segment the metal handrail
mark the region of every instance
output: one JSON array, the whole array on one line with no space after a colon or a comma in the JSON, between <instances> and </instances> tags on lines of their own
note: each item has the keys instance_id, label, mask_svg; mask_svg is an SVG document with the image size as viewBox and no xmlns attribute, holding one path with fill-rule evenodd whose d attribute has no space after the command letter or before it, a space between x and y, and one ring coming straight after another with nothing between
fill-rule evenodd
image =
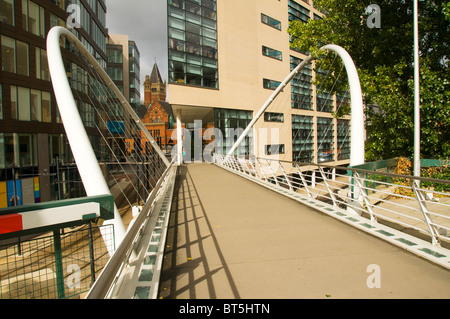
<instances>
[{"instance_id":1,"label":"metal handrail","mask_svg":"<svg viewBox=\"0 0 450 319\"><path fill-rule=\"evenodd\" d=\"M420 188L416 182L427 182L445 184L450 185L450 181L431 178L396 174L349 167L312 163L301 163L267 158L251 157L247 158L227 156L215 154L215 163L252 178L270 183L275 187L283 187L286 192L300 194L303 190L306 197L318 199L325 198L334 205L353 210L361 216L365 212L370 218L371 222L377 223L379 218L425 233L430 236L433 245L440 246L440 239L450 240L450 204L438 202L426 198L425 194L450 196L449 193ZM380 176L393 179L403 179L410 182L405 185L397 184L365 178L364 174ZM400 194L389 191L388 187L402 188L408 191L412 196ZM267 167L273 164L279 165L278 171L270 177L267 176ZM347 172L346 176L335 171L333 175L341 180L327 178L331 173L325 172L324 168ZM388 196L413 201L414 205L407 206L412 202L398 203L386 199ZM381 189L371 188L366 185L368 182L385 186ZM440 208L443 212L431 211L436 208ZM433 218L439 218L440 222L433 221ZM306 167L304 171L299 170L301 166ZM407 207L407 212L399 211ZM316 172L320 173L315 181ZM310 186L316 181L316 187ZM309 185L305 178L310 178ZM373 196L372 192L382 197ZM289 164L293 170L288 169ZM310 176L306 172L311 172ZM348 181L343 181L344 177Z\"/></svg>"},{"instance_id":2,"label":"metal handrail","mask_svg":"<svg viewBox=\"0 0 450 319\"><path fill-rule=\"evenodd\" d=\"M115 252L106 265L99 277L94 284L85 299L102 299L106 298L120 270L127 261L133 246L136 237L145 221L148 217L155 200L162 185L173 166L176 160L173 159L162 175L148 199L142 210L128 230L123 240Z\"/></svg>"}]
</instances>

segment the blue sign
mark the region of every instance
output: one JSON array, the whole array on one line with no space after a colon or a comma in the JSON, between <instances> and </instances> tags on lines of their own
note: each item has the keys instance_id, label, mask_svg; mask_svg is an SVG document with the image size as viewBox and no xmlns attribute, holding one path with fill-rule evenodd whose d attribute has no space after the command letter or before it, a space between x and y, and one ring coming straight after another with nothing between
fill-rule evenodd
<instances>
[{"instance_id":1,"label":"blue sign","mask_svg":"<svg viewBox=\"0 0 450 319\"><path fill-rule=\"evenodd\" d=\"M124 134L125 129L123 121L108 121L107 124L108 129L111 134Z\"/></svg>"}]
</instances>

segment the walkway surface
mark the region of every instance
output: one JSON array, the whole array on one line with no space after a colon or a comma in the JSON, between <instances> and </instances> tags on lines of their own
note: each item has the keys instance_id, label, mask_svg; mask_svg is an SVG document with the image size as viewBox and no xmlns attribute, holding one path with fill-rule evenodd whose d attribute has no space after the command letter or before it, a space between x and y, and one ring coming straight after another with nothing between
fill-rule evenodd
<instances>
[{"instance_id":1,"label":"walkway surface","mask_svg":"<svg viewBox=\"0 0 450 319\"><path fill-rule=\"evenodd\" d=\"M187 164L179 167L172 207L172 211L160 286L160 298L202 299L223 298L259 299L338 298L450 298L450 271L433 264L401 249L299 203L213 165L205 164Z\"/></svg>"}]
</instances>

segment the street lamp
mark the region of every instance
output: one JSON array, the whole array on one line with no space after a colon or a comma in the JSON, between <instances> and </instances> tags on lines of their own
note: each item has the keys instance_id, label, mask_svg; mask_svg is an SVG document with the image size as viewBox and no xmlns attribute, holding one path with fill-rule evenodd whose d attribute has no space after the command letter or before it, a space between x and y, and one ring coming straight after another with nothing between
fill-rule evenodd
<instances>
[{"instance_id":1,"label":"street lamp","mask_svg":"<svg viewBox=\"0 0 450 319\"><path fill-rule=\"evenodd\" d=\"M414 0L414 176L420 177L420 82L419 75L420 77L419 66L419 39L418 16L418 0Z\"/></svg>"}]
</instances>

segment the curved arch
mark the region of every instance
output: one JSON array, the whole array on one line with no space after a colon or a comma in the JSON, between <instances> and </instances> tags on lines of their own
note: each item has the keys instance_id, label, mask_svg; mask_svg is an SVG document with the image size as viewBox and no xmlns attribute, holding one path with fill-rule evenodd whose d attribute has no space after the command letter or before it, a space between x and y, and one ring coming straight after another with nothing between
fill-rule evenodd
<instances>
[{"instance_id":1,"label":"curved arch","mask_svg":"<svg viewBox=\"0 0 450 319\"><path fill-rule=\"evenodd\" d=\"M84 47L72 33L63 27L54 27L49 32L47 38L47 54L50 74L55 95L61 119L82 181L86 191L87 196L92 196L106 194L111 194L91 145L76 104L71 89L66 73L60 47L60 39L63 35L78 49L85 54ZM117 247L125 236L126 230L116 206L114 212L115 218L111 221L105 221L105 224L113 224L115 235L115 247ZM105 232L101 232L105 243L113 239ZM97 62L93 63L87 55L89 62L96 66ZM111 256L113 253L112 249L108 250ZM88 51L91 58L93 58Z\"/></svg>"},{"instance_id":2,"label":"curved arch","mask_svg":"<svg viewBox=\"0 0 450 319\"><path fill-rule=\"evenodd\" d=\"M78 39L68 30L64 27L56 26L49 31L47 38L47 52L49 68L53 87L59 111L73 155L88 197L105 194L111 194L91 145L78 110L66 73L60 46L60 39L64 37L85 57L106 84L114 93L118 98L121 104L126 111L136 123L166 165L169 166L169 161L159 147L134 111L120 91L97 61ZM105 224L109 223L114 225L114 231L115 247L118 247L125 235L126 230L116 207L115 208L115 218L111 221L105 221ZM111 237L105 238L106 234L103 234L105 239L111 240Z\"/></svg>"},{"instance_id":3,"label":"curved arch","mask_svg":"<svg viewBox=\"0 0 450 319\"><path fill-rule=\"evenodd\" d=\"M345 49L337 45L326 45L321 48L321 50L326 50L334 52L339 55L343 62L346 69L349 84L351 101L351 141L350 164L352 166L363 164L365 159L364 136L364 115L362 93L358 73L355 65L351 57Z\"/></svg>"},{"instance_id":4,"label":"curved arch","mask_svg":"<svg viewBox=\"0 0 450 319\"><path fill-rule=\"evenodd\" d=\"M342 60L346 69L349 83L351 100L351 147L350 164L351 166L363 164L364 162L364 114L361 88L358 73L355 65L352 59L346 50L337 45L330 44L324 46L319 50L325 50L335 52ZM317 59L312 56L308 56L305 60L300 63L286 78L278 87L261 108L235 143L226 156L231 156L256 122L262 115L270 104L274 101L277 96L293 78L297 74L308 64Z\"/></svg>"}]
</instances>

